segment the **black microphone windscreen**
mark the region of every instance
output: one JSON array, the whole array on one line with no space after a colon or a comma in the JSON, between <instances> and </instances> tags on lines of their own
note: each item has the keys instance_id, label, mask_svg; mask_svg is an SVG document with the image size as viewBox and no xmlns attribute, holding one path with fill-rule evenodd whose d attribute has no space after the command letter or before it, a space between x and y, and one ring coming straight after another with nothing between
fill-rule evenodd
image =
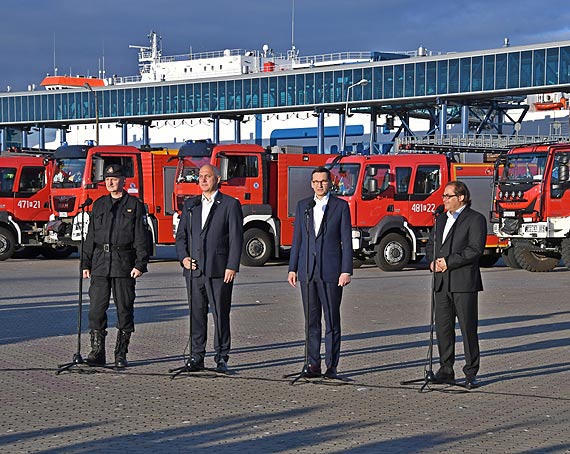
<instances>
[{"instance_id":1,"label":"black microphone windscreen","mask_svg":"<svg viewBox=\"0 0 570 454\"><path fill-rule=\"evenodd\" d=\"M316 205L316 201L313 199L311 199L308 204L307 207L307 209L311 209Z\"/></svg>"},{"instance_id":2,"label":"black microphone windscreen","mask_svg":"<svg viewBox=\"0 0 570 454\"><path fill-rule=\"evenodd\" d=\"M80 208L84 208L90 206L93 202L93 201L89 196L80 207Z\"/></svg>"},{"instance_id":3,"label":"black microphone windscreen","mask_svg":"<svg viewBox=\"0 0 570 454\"><path fill-rule=\"evenodd\" d=\"M443 213L445 208L444 205L440 205L435 209L434 214L435 216L439 215Z\"/></svg>"}]
</instances>

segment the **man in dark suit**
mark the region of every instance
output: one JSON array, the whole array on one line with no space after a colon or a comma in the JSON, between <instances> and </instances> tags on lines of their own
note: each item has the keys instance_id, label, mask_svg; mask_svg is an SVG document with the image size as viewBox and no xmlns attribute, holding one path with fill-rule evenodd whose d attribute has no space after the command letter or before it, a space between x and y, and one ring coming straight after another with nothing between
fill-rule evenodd
<instances>
[{"instance_id":1,"label":"man in dark suit","mask_svg":"<svg viewBox=\"0 0 570 454\"><path fill-rule=\"evenodd\" d=\"M470 208L470 194L466 185L460 181L451 181L445 186L443 197L446 215L441 215L437 218L435 228L427 244L426 252L431 271L436 273L434 277L435 307L435 323L441 367L435 375L435 383L455 383L454 369L455 353L455 319L458 319L462 334L465 354L465 364L463 371L466 377L465 386L470 389L479 386L476 377L480 364L480 354L477 330L478 326L478 292L483 290L482 281L479 266L479 259L484 250L486 238L486 220L484 216Z\"/></svg>"},{"instance_id":2,"label":"man in dark suit","mask_svg":"<svg viewBox=\"0 0 570 454\"><path fill-rule=\"evenodd\" d=\"M204 359L206 350L208 305L210 305L215 324L214 339L216 370L224 373L228 371L227 364L231 344L230 327L230 312L233 283L239 269L243 240L243 217L240 202L234 198L223 194L217 189L221 178L218 169L210 165L203 165L199 172L199 185L203 195L185 201L176 237L176 247L178 259L182 265L187 287L190 289L192 326L192 353L187 365L190 371L204 370Z\"/></svg>"},{"instance_id":3,"label":"man in dark suit","mask_svg":"<svg viewBox=\"0 0 570 454\"><path fill-rule=\"evenodd\" d=\"M302 373L309 378L321 377L321 360L320 351L322 327L321 320L324 312L325 324L325 350L326 378L337 378L337 368L340 356L341 334L340 305L344 286L350 284L353 267L351 222L349 208L347 202L330 194L330 171L322 166L313 170L311 183L315 196L298 201L296 210L293 241L290 255L288 281L295 288L298 279L302 284L301 289L302 299L308 324L307 353L307 362Z\"/></svg>"}]
</instances>

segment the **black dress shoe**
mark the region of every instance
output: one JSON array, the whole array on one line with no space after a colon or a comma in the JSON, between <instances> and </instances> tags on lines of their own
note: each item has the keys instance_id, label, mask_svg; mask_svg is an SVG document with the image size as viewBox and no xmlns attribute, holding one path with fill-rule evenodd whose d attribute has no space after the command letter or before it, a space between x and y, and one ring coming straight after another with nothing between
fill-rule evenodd
<instances>
[{"instance_id":1,"label":"black dress shoe","mask_svg":"<svg viewBox=\"0 0 570 454\"><path fill-rule=\"evenodd\" d=\"M224 359L220 359L222 360L218 361L215 371L219 373L223 373L225 374L229 372L228 365L227 367L227 363Z\"/></svg>"},{"instance_id":2,"label":"black dress shoe","mask_svg":"<svg viewBox=\"0 0 570 454\"><path fill-rule=\"evenodd\" d=\"M204 363L202 359L202 361L196 360L193 358L188 360L187 359L186 365L188 369L189 372L195 372L204 370Z\"/></svg>"},{"instance_id":3,"label":"black dress shoe","mask_svg":"<svg viewBox=\"0 0 570 454\"><path fill-rule=\"evenodd\" d=\"M467 376L465 380L465 386L467 389L471 389L478 388L480 385L479 381L477 380L475 376Z\"/></svg>"},{"instance_id":4,"label":"black dress shoe","mask_svg":"<svg viewBox=\"0 0 570 454\"><path fill-rule=\"evenodd\" d=\"M336 379L340 378L337 373L337 371L336 367L328 367L324 375L325 378L332 379Z\"/></svg>"},{"instance_id":5,"label":"black dress shoe","mask_svg":"<svg viewBox=\"0 0 570 454\"><path fill-rule=\"evenodd\" d=\"M308 365L305 369L304 372L304 376L307 378L318 378L322 377L322 375L321 368L317 366L312 365Z\"/></svg>"},{"instance_id":6,"label":"black dress shoe","mask_svg":"<svg viewBox=\"0 0 570 454\"><path fill-rule=\"evenodd\" d=\"M455 384L455 380L454 375L453 373L448 373L444 372L440 369L435 375L432 381L435 384Z\"/></svg>"}]
</instances>

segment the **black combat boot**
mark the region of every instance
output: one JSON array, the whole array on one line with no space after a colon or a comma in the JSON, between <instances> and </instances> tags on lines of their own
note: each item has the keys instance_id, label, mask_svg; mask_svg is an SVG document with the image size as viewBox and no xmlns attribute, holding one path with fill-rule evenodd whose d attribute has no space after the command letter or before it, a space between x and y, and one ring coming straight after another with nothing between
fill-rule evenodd
<instances>
[{"instance_id":1,"label":"black combat boot","mask_svg":"<svg viewBox=\"0 0 570 454\"><path fill-rule=\"evenodd\" d=\"M128 367L127 357L128 349L129 341L130 343L131 332L119 330L117 336L116 344L114 354L115 352L115 367L120 368L124 368Z\"/></svg>"},{"instance_id":2,"label":"black combat boot","mask_svg":"<svg viewBox=\"0 0 570 454\"><path fill-rule=\"evenodd\" d=\"M105 337L108 333L104 330L91 330L90 334L91 346L91 351L88 356L86 360L87 364L93 366L103 366L106 364L105 345Z\"/></svg>"}]
</instances>

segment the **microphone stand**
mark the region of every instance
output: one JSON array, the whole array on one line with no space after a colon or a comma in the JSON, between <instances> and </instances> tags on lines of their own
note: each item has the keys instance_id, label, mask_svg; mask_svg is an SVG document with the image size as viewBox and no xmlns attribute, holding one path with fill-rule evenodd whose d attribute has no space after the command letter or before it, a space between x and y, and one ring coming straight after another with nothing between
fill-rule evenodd
<instances>
[{"instance_id":1,"label":"microphone stand","mask_svg":"<svg viewBox=\"0 0 570 454\"><path fill-rule=\"evenodd\" d=\"M291 385L295 384L299 379L304 378L306 379L309 375L310 369L308 354L309 332L309 316L310 312L309 308L310 302L309 268L309 256L310 218L310 213L315 205L314 200L311 200L305 212L305 225L307 241L306 242L306 272L307 276L306 283L306 302L304 310L305 322L305 334L304 357L304 365L300 374L291 381ZM294 374L290 375L285 375L286 378L293 376Z\"/></svg>"},{"instance_id":2,"label":"microphone stand","mask_svg":"<svg viewBox=\"0 0 570 454\"><path fill-rule=\"evenodd\" d=\"M81 354L81 340L82 318L83 281L83 274L82 265L84 241L85 208L93 203L92 198L87 198L84 203L80 206L82 218L81 219L80 233L81 237L80 239L79 260L79 285L78 302L77 325L77 348L71 362L64 364L58 365L58 369L55 374L58 375L62 372L70 369L75 366L79 366L85 362ZM80 368L78 372L84 372Z\"/></svg>"},{"instance_id":3,"label":"microphone stand","mask_svg":"<svg viewBox=\"0 0 570 454\"><path fill-rule=\"evenodd\" d=\"M434 269L432 273L431 286L431 296L430 319L430 330L428 350L427 358L424 367L424 378L402 381L400 383L401 385L405 385L417 383L423 383L419 391L421 393L431 383L435 383L435 375L433 371L433 348L434 340L435 318L435 277L436 273L435 268L435 259L434 261ZM433 214L434 216L434 222L433 233L434 239L437 239L437 218L440 213L438 208ZM435 247L436 243L434 240L434 259L435 257Z\"/></svg>"}]
</instances>

